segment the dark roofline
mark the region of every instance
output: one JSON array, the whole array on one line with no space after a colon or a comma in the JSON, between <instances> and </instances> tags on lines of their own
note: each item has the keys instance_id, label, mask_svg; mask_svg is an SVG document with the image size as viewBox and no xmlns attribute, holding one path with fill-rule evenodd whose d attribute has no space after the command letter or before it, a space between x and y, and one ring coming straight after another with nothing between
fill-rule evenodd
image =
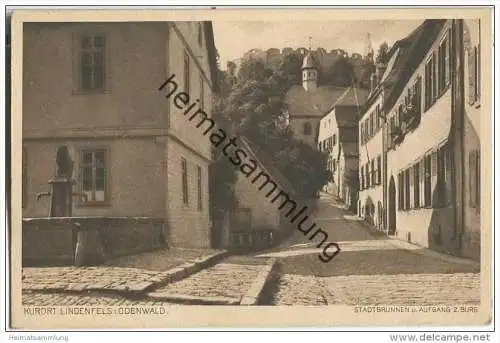
<instances>
[{"instance_id":1,"label":"dark roofline","mask_svg":"<svg viewBox=\"0 0 500 343\"><path fill-rule=\"evenodd\" d=\"M273 165L271 160L262 152L256 144L246 137L240 135L240 138L246 148L261 165L263 167L264 171L268 173L271 178L272 176L272 181L276 182L281 188L281 190L288 193L297 194L297 192L288 179Z\"/></svg>"},{"instance_id":2,"label":"dark roofline","mask_svg":"<svg viewBox=\"0 0 500 343\"><path fill-rule=\"evenodd\" d=\"M209 65L212 84L212 90L215 92L219 92L220 88L218 77L217 54L214 39L213 26L211 21L204 21L205 31L205 39L207 43L208 57L208 61Z\"/></svg>"},{"instance_id":3,"label":"dark roofline","mask_svg":"<svg viewBox=\"0 0 500 343\"><path fill-rule=\"evenodd\" d=\"M402 58L400 63L401 67L395 76L395 81L389 91L383 105L383 110L391 109L401 92L402 90L414 72L418 67L424 58L430 47L434 42L446 22L446 19L428 19L416 29L406 38L404 43L411 43L407 48L406 54Z\"/></svg>"},{"instance_id":4,"label":"dark roofline","mask_svg":"<svg viewBox=\"0 0 500 343\"><path fill-rule=\"evenodd\" d=\"M433 36L438 32L433 31L439 26L439 32L446 20L444 19L429 19L424 21L407 36L395 42L389 52L389 60L398 48L408 49L400 53L393 66L393 70L400 69L396 74L396 81L392 83L390 79L391 70L385 81L378 84L374 91L371 93L362 109L363 115L371 107L382 91L388 90L387 98L384 100L382 110L392 107L395 95L398 91L407 81L421 62L428 48L428 35L423 34L424 31ZM409 59L410 55L414 59ZM435 39L433 37L431 44ZM405 54L404 52L409 52Z\"/></svg>"}]
</instances>

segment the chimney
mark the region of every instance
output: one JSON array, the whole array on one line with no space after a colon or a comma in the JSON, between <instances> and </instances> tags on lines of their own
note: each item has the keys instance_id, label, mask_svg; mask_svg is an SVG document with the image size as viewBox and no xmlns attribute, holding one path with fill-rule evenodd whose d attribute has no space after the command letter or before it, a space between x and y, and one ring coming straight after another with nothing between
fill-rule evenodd
<instances>
[{"instance_id":1,"label":"chimney","mask_svg":"<svg viewBox=\"0 0 500 343\"><path fill-rule=\"evenodd\" d=\"M370 93L374 91L378 83L378 78L377 73L372 73L370 79Z\"/></svg>"},{"instance_id":2,"label":"chimney","mask_svg":"<svg viewBox=\"0 0 500 343\"><path fill-rule=\"evenodd\" d=\"M379 83L382 79L382 77L385 72L386 68L386 65L383 63L377 63L376 68L377 79Z\"/></svg>"}]
</instances>

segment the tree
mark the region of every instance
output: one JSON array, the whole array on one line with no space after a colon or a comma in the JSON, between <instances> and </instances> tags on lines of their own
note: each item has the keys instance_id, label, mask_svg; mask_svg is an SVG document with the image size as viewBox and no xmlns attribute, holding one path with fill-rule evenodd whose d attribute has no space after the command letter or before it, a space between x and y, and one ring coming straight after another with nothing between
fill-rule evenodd
<instances>
[{"instance_id":1,"label":"tree","mask_svg":"<svg viewBox=\"0 0 500 343\"><path fill-rule=\"evenodd\" d=\"M380 46L378 50L376 59L376 63L381 63L385 64L387 63L389 59L389 54L388 56L389 51L389 47L387 42L383 42Z\"/></svg>"},{"instance_id":2,"label":"tree","mask_svg":"<svg viewBox=\"0 0 500 343\"><path fill-rule=\"evenodd\" d=\"M285 55L278 69L279 72L282 77L286 78L289 86L295 84L300 84L302 79L302 74L301 70L302 64L302 58L296 53L290 53L292 54Z\"/></svg>"},{"instance_id":3,"label":"tree","mask_svg":"<svg viewBox=\"0 0 500 343\"><path fill-rule=\"evenodd\" d=\"M272 70L267 68L266 67L263 61L259 59L250 58L243 61L238 72L238 79L245 81L246 80L253 80L261 82L268 78L272 74Z\"/></svg>"},{"instance_id":4,"label":"tree","mask_svg":"<svg viewBox=\"0 0 500 343\"><path fill-rule=\"evenodd\" d=\"M355 73L354 66L349 59L345 57L341 57L328 69L321 73L320 74L319 84L326 84L333 85L341 87L347 87L352 85L353 79Z\"/></svg>"}]
</instances>

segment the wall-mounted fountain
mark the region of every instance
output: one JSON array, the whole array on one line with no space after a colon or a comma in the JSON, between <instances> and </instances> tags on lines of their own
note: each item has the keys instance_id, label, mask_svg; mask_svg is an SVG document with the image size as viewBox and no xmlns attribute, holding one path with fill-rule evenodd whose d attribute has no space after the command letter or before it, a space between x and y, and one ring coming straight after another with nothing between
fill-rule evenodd
<instances>
[{"instance_id":1,"label":"wall-mounted fountain","mask_svg":"<svg viewBox=\"0 0 500 343\"><path fill-rule=\"evenodd\" d=\"M164 218L138 217L86 216L73 216L73 201L74 197L80 197L83 204L86 200L86 195L73 191L77 183L73 176L73 164L66 146L61 146L57 151L55 176L48 180L49 191L37 194L37 199L48 198L50 203L48 217L22 218L23 266L66 266L71 265L84 266L101 264L108 259L119 256L133 254L165 247L166 243L164 233L166 223ZM107 213L112 212L114 208L107 208Z\"/></svg>"},{"instance_id":2,"label":"wall-mounted fountain","mask_svg":"<svg viewBox=\"0 0 500 343\"><path fill-rule=\"evenodd\" d=\"M73 191L76 181L72 177L73 173L74 163L71 159L67 146L62 146L57 150L56 159L56 175L48 181L50 191L37 194L37 200L45 196L50 198L50 203L49 214L47 219L54 224L62 222L70 224L62 226L72 230L72 237L74 256L74 264L80 266L99 263L105 260L105 258L99 235L98 228L82 225L82 220L72 217L73 201L73 197L77 196L86 201L86 195L82 193L78 193Z\"/></svg>"}]
</instances>

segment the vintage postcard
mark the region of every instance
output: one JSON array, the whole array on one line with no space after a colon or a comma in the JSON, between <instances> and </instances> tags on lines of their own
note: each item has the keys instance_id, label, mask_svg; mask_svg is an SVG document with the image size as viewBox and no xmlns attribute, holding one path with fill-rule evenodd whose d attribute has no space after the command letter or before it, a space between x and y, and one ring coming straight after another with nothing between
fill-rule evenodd
<instances>
[{"instance_id":1,"label":"vintage postcard","mask_svg":"<svg viewBox=\"0 0 500 343\"><path fill-rule=\"evenodd\" d=\"M158 9L12 10L7 13L8 38L7 57L10 62L12 137L12 207L10 291L11 327L15 329L251 327L328 327L368 325L489 325L493 314L492 227L492 10L488 8L387 8L162 10Z\"/></svg>"}]
</instances>

